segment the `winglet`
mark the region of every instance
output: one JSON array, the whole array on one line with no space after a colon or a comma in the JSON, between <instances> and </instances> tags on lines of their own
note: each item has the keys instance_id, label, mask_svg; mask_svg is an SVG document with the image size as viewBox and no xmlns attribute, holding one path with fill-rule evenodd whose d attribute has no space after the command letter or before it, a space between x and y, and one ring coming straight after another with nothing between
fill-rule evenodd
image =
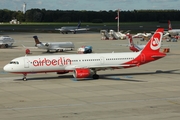
<instances>
[{"instance_id":1,"label":"winglet","mask_svg":"<svg viewBox=\"0 0 180 120\"><path fill-rule=\"evenodd\" d=\"M41 43L38 38L37 36L33 36L33 37L35 41L35 46L37 46L37 44L41 44Z\"/></svg>"}]
</instances>

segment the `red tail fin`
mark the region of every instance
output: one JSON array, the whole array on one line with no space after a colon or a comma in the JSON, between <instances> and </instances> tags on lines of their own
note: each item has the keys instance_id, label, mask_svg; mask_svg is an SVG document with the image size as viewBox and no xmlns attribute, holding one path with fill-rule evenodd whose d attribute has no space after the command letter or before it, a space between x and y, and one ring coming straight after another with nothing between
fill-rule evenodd
<instances>
[{"instance_id":1,"label":"red tail fin","mask_svg":"<svg viewBox=\"0 0 180 120\"><path fill-rule=\"evenodd\" d=\"M170 20L168 20L168 30L172 30L172 28Z\"/></svg>"},{"instance_id":2,"label":"red tail fin","mask_svg":"<svg viewBox=\"0 0 180 120\"><path fill-rule=\"evenodd\" d=\"M132 47L130 46L134 46L133 39L132 41L132 36L129 34L127 34L129 42L129 46Z\"/></svg>"},{"instance_id":3,"label":"red tail fin","mask_svg":"<svg viewBox=\"0 0 180 120\"><path fill-rule=\"evenodd\" d=\"M141 50L138 46L134 44L132 37L130 34L127 34L129 43L129 49L134 52L137 52Z\"/></svg>"},{"instance_id":4,"label":"red tail fin","mask_svg":"<svg viewBox=\"0 0 180 120\"><path fill-rule=\"evenodd\" d=\"M35 43L35 47L36 45L41 43L38 38L37 36L33 36L34 39L36 44Z\"/></svg>"},{"instance_id":5,"label":"red tail fin","mask_svg":"<svg viewBox=\"0 0 180 120\"><path fill-rule=\"evenodd\" d=\"M150 53L148 52L153 53L159 53L159 52L161 45L162 38L163 36L164 28L158 28L154 34L146 45L144 49L143 48L142 53Z\"/></svg>"}]
</instances>

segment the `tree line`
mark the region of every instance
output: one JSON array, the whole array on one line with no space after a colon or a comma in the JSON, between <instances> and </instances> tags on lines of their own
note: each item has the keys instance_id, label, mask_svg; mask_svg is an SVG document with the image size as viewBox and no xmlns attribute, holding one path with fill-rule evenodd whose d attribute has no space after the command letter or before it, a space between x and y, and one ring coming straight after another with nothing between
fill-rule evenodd
<instances>
[{"instance_id":1,"label":"tree line","mask_svg":"<svg viewBox=\"0 0 180 120\"><path fill-rule=\"evenodd\" d=\"M12 20L12 19L16 19L21 22L77 22L81 20L83 22L103 23L104 22L116 22L115 17L117 17L117 11L111 11L113 10L107 11L89 11L83 10L79 11L71 10L56 10L36 9L31 9L26 11L24 15L22 12L23 11L13 11L5 9L1 10L0 11L0 22L8 22ZM151 22L156 21L163 22L167 22L167 20L176 21L180 21L180 10L134 10L130 11L120 11L119 20L121 22Z\"/></svg>"}]
</instances>

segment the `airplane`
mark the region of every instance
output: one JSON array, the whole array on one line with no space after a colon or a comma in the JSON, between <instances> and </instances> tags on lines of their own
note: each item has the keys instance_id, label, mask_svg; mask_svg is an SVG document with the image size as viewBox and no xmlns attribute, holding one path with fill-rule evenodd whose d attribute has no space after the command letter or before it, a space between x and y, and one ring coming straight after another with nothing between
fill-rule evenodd
<instances>
[{"instance_id":1,"label":"airplane","mask_svg":"<svg viewBox=\"0 0 180 120\"><path fill-rule=\"evenodd\" d=\"M146 46L144 45L138 45L134 44L132 36L129 34L127 34L129 43L129 49L134 52L137 52L141 50Z\"/></svg>"},{"instance_id":2,"label":"airplane","mask_svg":"<svg viewBox=\"0 0 180 120\"><path fill-rule=\"evenodd\" d=\"M77 26L72 26L68 27L70 26L62 27L54 30L59 30L60 32L60 33L64 34L64 33L68 34L68 32L72 32L72 33L76 34L77 31L86 31L90 29L88 28L80 28L81 26L81 21L80 21Z\"/></svg>"},{"instance_id":3,"label":"airplane","mask_svg":"<svg viewBox=\"0 0 180 120\"><path fill-rule=\"evenodd\" d=\"M171 23L169 19L168 21L168 31L166 35L169 35L171 37L172 36L179 35L180 33L180 29L172 29Z\"/></svg>"},{"instance_id":4,"label":"airplane","mask_svg":"<svg viewBox=\"0 0 180 120\"><path fill-rule=\"evenodd\" d=\"M55 50L57 53L60 49L60 51L64 51L68 49L73 50L75 46L74 45L72 42L50 42L44 43L40 42L37 36L33 36L33 37L35 41L35 46L36 46L40 49L46 49L48 53L49 52L51 51L49 50Z\"/></svg>"},{"instance_id":5,"label":"airplane","mask_svg":"<svg viewBox=\"0 0 180 120\"><path fill-rule=\"evenodd\" d=\"M73 74L74 78L79 79L83 79L89 77L93 78L94 79L99 79L99 74L98 76L97 71L110 69L111 70L118 69L122 69L134 67L138 66L157 60L166 56L166 54L161 52L160 51L161 44L164 28L158 28L146 45L142 51L136 52L108 53L85 54L81 54L61 55L56 55L30 56L24 55L26 56L16 58L10 61L11 62L3 67L4 71L12 73L21 74L23 74L23 80L26 81L27 79L27 74L34 73L40 73L55 72L58 74L65 74L69 72L73 72Z\"/></svg>"},{"instance_id":6,"label":"airplane","mask_svg":"<svg viewBox=\"0 0 180 120\"><path fill-rule=\"evenodd\" d=\"M14 42L15 44L15 40L12 38L8 36L1 36L0 39L0 46L3 47L7 48L12 46L13 44Z\"/></svg>"}]
</instances>

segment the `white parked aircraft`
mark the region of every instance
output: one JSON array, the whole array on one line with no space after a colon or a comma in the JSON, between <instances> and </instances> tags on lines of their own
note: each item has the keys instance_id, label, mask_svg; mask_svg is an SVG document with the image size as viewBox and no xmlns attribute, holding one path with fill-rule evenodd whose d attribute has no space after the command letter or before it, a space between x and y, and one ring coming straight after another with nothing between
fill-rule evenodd
<instances>
[{"instance_id":1,"label":"white parked aircraft","mask_svg":"<svg viewBox=\"0 0 180 120\"><path fill-rule=\"evenodd\" d=\"M10 47L14 44L12 43L15 43L14 39L8 36L1 36L0 39L0 43L1 47L3 45L5 45L3 46L7 48Z\"/></svg>"},{"instance_id":2,"label":"white parked aircraft","mask_svg":"<svg viewBox=\"0 0 180 120\"><path fill-rule=\"evenodd\" d=\"M42 73L53 72L57 72L57 74L64 74L69 72L73 72L74 79L75 78L85 78L90 76L94 79L98 79L100 77L99 76L96 71L111 69L109 70L116 69L121 69L134 67L151 62L157 60L166 56L166 54L159 51L161 46L161 42L163 34L164 29L162 28L158 28L154 34L148 42L144 49L138 52L131 52L115 53L83 54L61 55L31 56L27 56L27 55L13 59L10 63L4 66L4 71L13 73L22 74L23 74L23 80L27 80L26 78L27 74L32 73Z\"/></svg>"},{"instance_id":3,"label":"white parked aircraft","mask_svg":"<svg viewBox=\"0 0 180 120\"><path fill-rule=\"evenodd\" d=\"M51 51L49 50L55 50L56 52L60 51L64 51L68 49L73 50L75 46L74 45L72 42L50 42L44 43L40 42L37 36L33 36L34 39L36 44L34 45L36 46L40 49L46 49L48 53L49 52Z\"/></svg>"},{"instance_id":4,"label":"white parked aircraft","mask_svg":"<svg viewBox=\"0 0 180 120\"><path fill-rule=\"evenodd\" d=\"M81 22L79 22L77 26L70 26L62 27L54 30L59 30L60 32L60 33L64 34L64 33L68 34L68 32L72 32L72 33L76 34L77 31L86 31L90 29L88 28L80 28L81 26Z\"/></svg>"},{"instance_id":5,"label":"white parked aircraft","mask_svg":"<svg viewBox=\"0 0 180 120\"><path fill-rule=\"evenodd\" d=\"M180 35L180 29L172 29L171 23L169 19L168 22L168 32L170 36L179 35Z\"/></svg>"}]
</instances>

